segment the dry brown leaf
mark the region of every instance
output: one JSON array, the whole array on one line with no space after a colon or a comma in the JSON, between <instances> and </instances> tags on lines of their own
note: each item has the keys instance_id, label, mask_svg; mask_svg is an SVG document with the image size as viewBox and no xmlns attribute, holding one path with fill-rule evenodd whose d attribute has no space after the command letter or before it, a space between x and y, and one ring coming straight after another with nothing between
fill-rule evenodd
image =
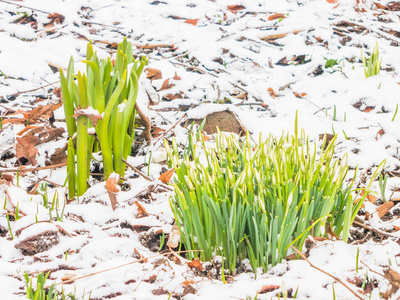
<instances>
[{"instance_id":1,"label":"dry brown leaf","mask_svg":"<svg viewBox=\"0 0 400 300\"><path fill-rule=\"evenodd\" d=\"M400 226L395 226L394 224L394 229L395 231L399 231L400 230Z\"/></svg>"},{"instance_id":2,"label":"dry brown leaf","mask_svg":"<svg viewBox=\"0 0 400 300\"><path fill-rule=\"evenodd\" d=\"M301 99L305 97L306 95L307 97L307 93L301 93L293 92L293 93L297 98L301 98Z\"/></svg>"},{"instance_id":3,"label":"dry brown leaf","mask_svg":"<svg viewBox=\"0 0 400 300\"><path fill-rule=\"evenodd\" d=\"M174 173L174 169L172 169L167 171L162 174L161 175L158 179L165 184L167 184L170 180L172 176Z\"/></svg>"},{"instance_id":4,"label":"dry brown leaf","mask_svg":"<svg viewBox=\"0 0 400 300\"><path fill-rule=\"evenodd\" d=\"M142 204L141 204L137 201L136 201L133 203L137 206L137 210L138 212L136 216L138 218L143 217L148 215L147 211L146 210Z\"/></svg>"},{"instance_id":5,"label":"dry brown leaf","mask_svg":"<svg viewBox=\"0 0 400 300\"><path fill-rule=\"evenodd\" d=\"M176 248L179 246L180 238L180 232L179 227L175 224L174 224L172 229L169 235L167 245L168 246L171 248Z\"/></svg>"},{"instance_id":6,"label":"dry brown leaf","mask_svg":"<svg viewBox=\"0 0 400 300\"><path fill-rule=\"evenodd\" d=\"M196 26L199 20L200 19L188 19L183 22L191 25Z\"/></svg>"},{"instance_id":7,"label":"dry brown leaf","mask_svg":"<svg viewBox=\"0 0 400 300\"><path fill-rule=\"evenodd\" d=\"M16 147L16 154L17 158L21 165L28 164L35 165L37 161L36 160L36 155L39 153L35 146L36 142L37 139L38 141L38 137L34 136L27 136L25 137L16 137L17 142Z\"/></svg>"},{"instance_id":8,"label":"dry brown leaf","mask_svg":"<svg viewBox=\"0 0 400 300\"><path fill-rule=\"evenodd\" d=\"M186 280L185 281L180 284L182 285L186 285L184 286L191 284L195 284L196 282L194 280L190 279Z\"/></svg>"},{"instance_id":9,"label":"dry brown leaf","mask_svg":"<svg viewBox=\"0 0 400 300\"><path fill-rule=\"evenodd\" d=\"M229 11L235 14L237 13L237 11L245 9L246 8L242 5L228 5L227 8Z\"/></svg>"},{"instance_id":10,"label":"dry brown leaf","mask_svg":"<svg viewBox=\"0 0 400 300\"><path fill-rule=\"evenodd\" d=\"M111 205L113 210L115 210L118 204L117 198L116 194L119 192L118 183L120 180L120 175L116 173L111 173L106 181L105 187L106 187L110 199Z\"/></svg>"},{"instance_id":11,"label":"dry brown leaf","mask_svg":"<svg viewBox=\"0 0 400 300\"><path fill-rule=\"evenodd\" d=\"M278 95L276 94L272 87L269 87L267 91L268 91L270 97L275 99Z\"/></svg>"},{"instance_id":12,"label":"dry brown leaf","mask_svg":"<svg viewBox=\"0 0 400 300\"><path fill-rule=\"evenodd\" d=\"M400 2L398 1L393 1L388 3L387 4L387 9L390 11L400 11Z\"/></svg>"},{"instance_id":13,"label":"dry brown leaf","mask_svg":"<svg viewBox=\"0 0 400 300\"><path fill-rule=\"evenodd\" d=\"M152 68L146 68L145 72L147 72L146 78L152 81L153 80L162 79L162 74L160 70Z\"/></svg>"},{"instance_id":14,"label":"dry brown leaf","mask_svg":"<svg viewBox=\"0 0 400 300\"><path fill-rule=\"evenodd\" d=\"M172 83L170 85L169 80L170 79L166 79L163 83L160 89L158 90L161 91L165 90L170 89L176 85Z\"/></svg>"},{"instance_id":15,"label":"dry brown leaf","mask_svg":"<svg viewBox=\"0 0 400 300\"><path fill-rule=\"evenodd\" d=\"M276 13L268 17L268 20L282 19L287 17L284 15L285 14L280 13Z\"/></svg>"},{"instance_id":16,"label":"dry brown leaf","mask_svg":"<svg viewBox=\"0 0 400 300\"><path fill-rule=\"evenodd\" d=\"M338 0L325 0L329 3L330 3L334 4L338 2Z\"/></svg>"},{"instance_id":17,"label":"dry brown leaf","mask_svg":"<svg viewBox=\"0 0 400 300\"><path fill-rule=\"evenodd\" d=\"M93 111L93 109L78 109L72 117L76 118L79 116L85 116L89 118L94 128L95 126L96 128L98 121L102 119L102 116L97 112L99 111Z\"/></svg>"},{"instance_id":18,"label":"dry brown leaf","mask_svg":"<svg viewBox=\"0 0 400 300\"><path fill-rule=\"evenodd\" d=\"M152 134L154 138L156 138L162 135L165 131L166 130L161 128L154 126L152 128Z\"/></svg>"},{"instance_id":19,"label":"dry brown leaf","mask_svg":"<svg viewBox=\"0 0 400 300\"><path fill-rule=\"evenodd\" d=\"M390 201L383 203L383 204L376 208L376 210L380 219L394 206L394 203L391 201Z\"/></svg>"},{"instance_id":20,"label":"dry brown leaf","mask_svg":"<svg viewBox=\"0 0 400 300\"><path fill-rule=\"evenodd\" d=\"M263 294L271 292L281 287L277 285L265 285L267 286L263 286L261 290L260 289L259 294Z\"/></svg>"},{"instance_id":21,"label":"dry brown leaf","mask_svg":"<svg viewBox=\"0 0 400 300\"><path fill-rule=\"evenodd\" d=\"M134 254L135 254L142 259L143 262L146 263L148 262L148 259L143 256L135 247L134 249Z\"/></svg>"},{"instance_id":22,"label":"dry brown leaf","mask_svg":"<svg viewBox=\"0 0 400 300\"><path fill-rule=\"evenodd\" d=\"M376 136L376 140L379 140L377 139L385 134L385 130L382 128L377 132Z\"/></svg>"},{"instance_id":23,"label":"dry brown leaf","mask_svg":"<svg viewBox=\"0 0 400 300\"><path fill-rule=\"evenodd\" d=\"M183 93L181 92L173 94L170 94L172 93L165 95L162 99L165 101L171 101L177 99L183 99Z\"/></svg>"},{"instance_id":24,"label":"dry brown leaf","mask_svg":"<svg viewBox=\"0 0 400 300\"><path fill-rule=\"evenodd\" d=\"M175 80L181 80L181 77L177 75L176 71L175 74L173 78Z\"/></svg>"},{"instance_id":25,"label":"dry brown leaf","mask_svg":"<svg viewBox=\"0 0 400 300\"><path fill-rule=\"evenodd\" d=\"M191 261L186 264L191 268L194 268L200 271L203 271L204 269L202 265L202 261L201 263L200 259L195 259Z\"/></svg>"},{"instance_id":26,"label":"dry brown leaf","mask_svg":"<svg viewBox=\"0 0 400 300\"><path fill-rule=\"evenodd\" d=\"M375 108L371 106L368 106L362 111L367 113L370 112Z\"/></svg>"}]
</instances>

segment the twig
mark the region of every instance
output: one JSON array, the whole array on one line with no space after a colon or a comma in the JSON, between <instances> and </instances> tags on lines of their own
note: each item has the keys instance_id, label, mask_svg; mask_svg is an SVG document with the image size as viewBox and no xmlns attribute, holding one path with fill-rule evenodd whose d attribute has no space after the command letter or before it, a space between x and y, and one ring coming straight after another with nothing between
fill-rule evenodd
<instances>
[{"instance_id":1,"label":"twig","mask_svg":"<svg viewBox=\"0 0 400 300\"><path fill-rule=\"evenodd\" d=\"M177 126L183 118L187 116L187 113L184 113L181 118L177 121L167 130L161 134L159 138L155 141L154 145L158 143L164 136Z\"/></svg>"},{"instance_id":2,"label":"twig","mask_svg":"<svg viewBox=\"0 0 400 300\"><path fill-rule=\"evenodd\" d=\"M306 261L311 267L316 269L321 272L334 279L341 284L360 300L363 300L363 297L362 297L354 291L346 284L339 278L317 267L310 262L305 255L296 248L293 246L290 247L296 252L296 253L300 255L300 257Z\"/></svg>"},{"instance_id":3,"label":"twig","mask_svg":"<svg viewBox=\"0 0 400 300\"><path fill-rule=\"evenodd\" d=\"M19 4L10 2L8 1L0 0L0 2L2 2L12 5L25 8L35 11L47 14L53 14L49 12L48 12L38 9L33 8Z\"/></svg>"},{"instance_id":4,"label":"twig","mask_svg":"<svg viewBox=\"0 0 400 300\"><path fill-rule=\"evenodd\" d=\"M122 161L129 167L137 173L144 178L149 181L154 181L154 180L146 175L138 169L129 163L123 158Z\"/></svg>"},{"instance_id":5,"label":"twig","mask_svg":"<svg viewBox=\"0 0 400 300\"><path fill-rule=\"evenodd\" d=\"M202 250L188 250L186 251L181 251L175 252L173 251L165 253L161 253L151 256L147 257L143 257L134 261L124 264L118 266L92 273L78 277L72 278L68 280L57 283L56 284L56 285L65 284L69 284L75 282L76 280L85 278L102 273L110 271L127 266L136 263L145 261L149 259L161 256L167 256L176 253L198 252L204 251Z\"/></svg>"},{"instance_id":6,"label":"twig","mask_svg":"<svg viewBox=\"0 0 400 300\"><path fill-rule=\"evenodd\" d=\"M381 235L392 237L397 239L398 237L386 232L373 228L362 223L355 220L354 219L353 223L366 229L370 231L372 231Z\"/></svg>"},{"instance_id":7,"label":"twig","mask_svg":"<svg viewBox=\"0 0 400 300\"><path fill-rule=\"evenodd\" d=\"M31 172L48 169L54 169L68 165L67 164L66 162L60 164L52 165L41 167L37 167L27 168L23 167L17 168L0 168L0 173L5 172L19 172L23 173L27 172Z\"/></svg>"}]
</instances>

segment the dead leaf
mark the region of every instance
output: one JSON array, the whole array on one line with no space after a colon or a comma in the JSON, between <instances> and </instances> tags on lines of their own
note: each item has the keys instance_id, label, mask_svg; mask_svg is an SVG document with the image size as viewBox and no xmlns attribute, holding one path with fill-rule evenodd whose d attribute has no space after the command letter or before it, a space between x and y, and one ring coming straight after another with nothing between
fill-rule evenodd
<instances>
[{"instance_id":1,"label":"dead leaf","mask_svg":"<svg viewBox=\"0 0 400 300\"><path fill-rule=\"evenodd\" d=\"M175 80L181 80L181 77L177 75L176 71L175 74L173 78Z\"/></svg>"},{"instance_id":2,"label":"dead leaf","mask_svg":"<svg viewBox=\"0 0 400 300\"><path fill-rule=\"evenodd\" d=\"M294 95L298 98L302 99L306 96L308 95L305 93L301 93L293 92Z\"/></svg>"},{"instance_id":3,"label":"dead leaf","mask_svg":"<svg viewBox=\"0 0 400 300\"><path fill-rule=\"evenodd\" d=\"M183 22L191 25L196 26L198 21L200 20L198 19L188 19Z\"/></svg>"},{"instance_id":4,"label":"dead leaf","mask_svg":"<svg viewBox=\"0 0 400 300\"><path fill-rule=\"evenodd\" d=\"M167 184L170 180L172 176L174 173L174 169L172 169L167 171L162 174L161 175L158 179L165 184Z\"/></svg>"},{"instance_id":5,"label":"dead leaf","mask_svg":"<svg viewBox=\"0 0 400 300\"><path fill-rule=\"evenodd\" d=\"M392 11L400 11L400 2L396 1L392 1L392 2L387 3L387 10Z\"/></svg>"},{"instance_id":6,"label":"dead leaf","mask_svg":"<svg viewBox=\"0 0 400 300\"><path fill-rule=\"evenodd\" d=\"M152 128L152 135L155 139L156 138L162 135L165 131L166 130L161 128L154 126Z\"/></svg>"},{"instance_id":7,"label":"dead leaf","mask_svg":"<svg viewBox=\"0 0 400 300\"><path fill-rule=\"evenodd\" d=\"M269 87L267 91L268 91L270 97L274 99L279 96L275 93L275 92L272 87Z\"/></svg>"},{"instance_id":8,"label":"dead leaf","mask_svg":"<svg viewBox=\"0 0 400 300\"><path fill-rule=\"evenodd\" d=\"M240 10L242 10L246 8L242 5L228 5L227 8L229 11L235 14Z\"/></svg>"},{"instance_id":9,"label":"dead leaf","mask_svg":"<svg viewBox=\"0 0 400 300\"><path fill-rule=\"evenodd\" d=\"M116 194L119 192L118 183L120 180L120 175L116 173L111 173L106 181L105 187L106 187L110 199L111 205L113 210L115 210L118 204L117 198Z\"/></svg>"},{"instance_id":10,"label":"dead leaf","mask_svg":"<svg viewBox=\"0 0 400 300\"><path fill-rule=\"evenodd\" d=\"M46 17L51 20L48 22L50 23L45 24L45 28L50 28L54 26L54 24L62 24L64 22L65 18L64 16L60 14L55 12L56 13L50 14Z\"/></svg>"},{"instance_id":11,"label":"dead leaf","mask_svg":"<svg viewBox=\"0 0 400 300\"><path fill-rule=\"evenodd\" d=\"M191 285L186 285L188 286L185 286L183 290L182 297L184 297L188 294L194 294L196 293L196 289Z\"/></svg>"},{"instance_id":12,"label":"dead leaf","mask_svg":"<svg viewBox=\"0 0 400 300\"><path fill-rule=\"evenodd\" d=\"M394 229L395 231L399 231L400 230L400 226L395 226L394 224Z\"/></svg>"},{"instance_id":13,"label":"dead leaf","mask_svg":"<svg viewBox=\"0 0 400 300\"><path fill-rule=\"evenodd\" d=\"M141 262L147 263L148 261L148 259L143 256L135 247L134 249L134 254L139 257L141 257L139 258L143 261Z\"/></svg>"},{"instance_id":14,"label":"dead leaf","mask_svg":"<svg viewBox=\"0 0 400 300\"><path fill-rule=\"evenodd\" d=\"M38 140L38 137L34 136L28 136L24 137L16 137L17 142L16 147L16 155L19 162L22 165L28 164L35 165L37 161L36 160L36 155L39 153L35 146L35 140Z\"/></svg>"},{"instance_id":15,"label":"dead leaf","mask_svg":"<svg viewBox=\"0 0 400 300\"><path fill-rule=\"evenodd\" d=\"M379 140L377 139L385 134L385 132L383 128L382 128L377 132L376 136L376 140Z\"/></svg>"},{"instance_id":16,"label":"dead leaf","mask_svg":"<svg viewBox=\"0 0 400 300\"><path fill-rule=\"evenodd\" d=\"M379 3L375 2L372 3L379 9L385 9L387 8L383 5Z\"/></svg>"},{"instance_id":17,"label":"dead leaf","mask_svg":"<svg viewBox=\"0 0 400 300\"><path fill-rule=\"evenodd\" d=\"M152 68L146 68L145 72L147 72L146 78L150 80L150 81L160 79L162 79L162 74L160 70Z\"/></svg>"},{"instance_id":18,"label":"dead leaf","mask_svg":"<svg viewBox=\"0 0 400 300\"><path fill-rule=\"evenodd\" d=\"M143 217L148 215L147 211L146 210L142 204L141 204L137 201L136 201L133 203L137 206L137 210L138 212L136 216L138 218Z\"/></svg>"},{"instance_id":19,"label":"dead leaf","mask_svg":"<svg viewBox=\"0 0 400 300\"><path fill-rule=\"evenodd\" d=\"M200 271L203 271L204 269L202 265L202 261L201 263L200 259L195 259L191 261L186 264L191 268L194 268Z\"/></svg>"},{"instance_id":20,"label":"dead leaf","mask_svg":"<svg viewBox=\"0 0 400 300\"><path fill-rule=\"evenodd\" d=\"M95 126L96 128L98 121L102 119L102 117L98 112L98 111L88 107L89 108L76 110L75 114L71 117L77 118L79 116L85 116L89 118L94 128Z\"/></svg>"},{"instance_id":21,"label":"dead leaf","mask_svg":"<svg viewBox=\"0 0 400 300\"><path fill-rule=\"evenodd\" d=\"M268 17L268 20L282 19L287 17L284 15L285 14L280 13L276 13Z\"/></svg>"},{"instance_id":22,"label":"dead leaf","mask_svg":"<svg viewBox=\"0 0 400 300\"><path fill-rule=\"evenodd\" d=\"M190 279L186 280L185 281L180 284L182 285L186 285L184 286L191 284L195 284L196 282L194 280Z\"/></svg>"},{"instance_id":23,"label":"dead leaf","mask_svg":"<svg viewBox=\"0 0 400 300\"><path fill-rule=\"evenodd\" d=\"M338 2L338 0L325 0L329 3L334 4Z\"/></svg>"},{"instance_id":24,"label":"dead leaf","mask_svg":"<svg viewBox=\"0 0 400 300\"><path fill-rule=\"evenodd\" d=\"M383 204L376 208L376 210L378 213L379 218L382 219L382 218L394 205L395 204L391 201L390 201L383 203Z\"/></svg>"},{"instance_id":25,"label":"dead leaf","mask_svg":"<svg viewBox=\"0 0 400 300\"><path fill-rule=\"evenodd\" d=\"M170 294L170 293L162 288L160 288L152 290L153 295L159 296L160 295L165 295Z\"/></svg>"},{"instance_id":26,"label":"dead leaf","mask_svg":"<svg viewBox=\"0 0 400 300\"><path fill-rule=\"evenodd\" d=\"M376 107L370 106L368 106L362 111L367 113L370 112Z\"/></svg>"},{"instance_id":27,"label":"dead leaf","mask_svg":"<svg viewBox=\"0 0 400 300\"><path fill-rule=\"evenodd\" d=\"M261 290L260 289L259 294L263 294L271 292L281 287L277 285L265 285L267 286L263 286Z\"/></svg>"},{"instance_id":28,"label":"dead leaf","mask_svg":"<svg viewBox=\"0 0 400 300\"><path fill-rule=\"evenodd\" d=\"M169 80L170 79L166 79L163 83L160 89L158 90L161 91L165 90L170 89L176 85L172 83L170 85Z\"/></svg>"},{"instance_id":29,"label":"dead leaf","mask_svg":"<svg viewBox=\"0 0 400 300\"><path fill-rule=\"evenodd\" d=\"M179 246L180 238L180 232L179 227L175 224L174 224L172 229L169 235L167 245L168 246L171 248L176 248Z\"/></svg>"},{"instance_id":30,"label":"dead leaf","mask_svg":"<svg viewBox=\"0 0 400 300\"><path fill-rule=\"evenodd\" d=\"M183 92L178 92L180 93L171 94L171 93L164 96L163 96L162 100L167 101L171 101L177 99L183 99L183 94L184 96Z\"/></svg>"},{"instance_id":31,"label":"dead leaf","mask_svg":"<svg viewBox=\"0 0 400 300\"><path fill-rule=\"evenodd\" d=\"M154 274L152 275L148 278L143 280L145 282L150 283L154 283L157 279L157 275Z\"/></svg>"}]
</instances>

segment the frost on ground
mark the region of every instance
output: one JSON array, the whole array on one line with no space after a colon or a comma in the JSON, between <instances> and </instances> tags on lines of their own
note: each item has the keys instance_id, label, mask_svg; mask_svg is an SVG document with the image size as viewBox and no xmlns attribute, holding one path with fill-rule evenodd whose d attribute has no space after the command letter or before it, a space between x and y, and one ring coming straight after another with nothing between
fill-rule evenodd
<instances>
[{"instance_id":1,"label":"frost on ground","mask_svg":"<svg viewBox=\"0 0 400 300\"><path fill-rule=\"evenodd\" d=\"M49 283L54 282L67 293L74 292L79 299L154 299L223 299L270 299L287 293L289 298L297 294L297 299L349 299L363 298L368 299L396 299L400 298L398 272L400 213L398 206L400 178L399 163L400 117L397 113L400 90L398 74L400 33L400 2L383 0L293 1L252 0L232 1L180 0L94 1L27 0L23 1L0 1L0 90L2 125L0 133L1 173L0 199L6 199L0 210L0 288L2 299L24 298L23 273L50 272ZM338 158L347 153L349 166L360 169L356 180L362 186L379 163L387 159L385 170L388 180L383 198L377 182L372 186L378 197L370 196L352 228L350 244L330 240L314 241L311 237L303 250L316 269L304 260L284 261L264 274L247 272L226 279L225 285L219 278L218 261L202 265L187 262L184 258L166 254L168 236L173 232L173 219L168 200L173 190L157 180L166 170L162 139L175 136L179 143L185 144L188 130L183 126L213 113L205 128L208 133L216 132L216 125L237 133L247 130L256 136L292 131L296 110L299 115L299 127L305 129L311 140L319 141L321 134L338 134L336 150ZM134 45L134 55L148 55L150 63L142 78L138 101L143 114L149 117L152 127L151 145L146 145L138 130L129 164L137 169L128 168L126 185L117 194L118 208L112 209L106 187L99 174L102 165L92 164L91 187L77 203L64 197L66 133L59 87L59 68L66 68L72 54L78 69L83 69L87 41L92 40L100 58L114 55L116 44L126 36ZM365 78L360 49L369 56L377 42L383 63L379 75ZM49 203L50 210L43 205L46 198ZM165 242L160 250L160 241L165 237Z\"/></svg>"}]
</instances>

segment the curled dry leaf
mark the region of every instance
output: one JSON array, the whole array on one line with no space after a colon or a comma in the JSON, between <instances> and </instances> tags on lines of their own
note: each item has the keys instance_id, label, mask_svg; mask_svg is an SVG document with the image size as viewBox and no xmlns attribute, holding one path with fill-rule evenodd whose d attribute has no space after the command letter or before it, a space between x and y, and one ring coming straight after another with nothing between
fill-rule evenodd
<instances>
[{"instance_id":1,"label":"curled dry leaf","mask_svg":"<svg viewBox=\"0 0 400 300\"><path fill-rule=\"evenodd\" d=\"M147 72L146 78L151 80L162 79L162 74L160 70L152 68L146 68L145 72Z\"/></svg>"},{"instance_id":2,"label":"curled dry leaf","mask_svg":"<svg viewBox=\"0 0 400 300\"><path fill-rule=\"evenodd\" d=\"M200 19L189 19L187 20L186 20L183 22L191 25L196 26L199 20Z\"/></svg>"},{"instance_id":3,"label":"curled dry leaf","mask_svg":"<svg viewBox=\"0 0 400 300\"><path fill-rule=\"evenodd\" d=\"M38 138L34 136L27 136L25 137L18 137L16 138L17 142L16 147L16 154L17 158L21 165L22 164L28 164L35 165L37 161L36 160L36 155L39 153L35 146L35 142Z\"/></svg>"},{"instance_id":4,"label":"curled dry leaf","mask_svg":"<svg viewBox=\"0 0 400 300\"><path fill-rule=\"evenodd\" d=\"M280 13L276 13L268 17L268 20L282 19L287 17L284 15L285 14Z\"/></svg>"},{"instance_id":5,"label":"curled dry leaf","mask_svg":"<svg viewBox=\"0 0 400 300\"><path fill-rule=\"evenodd\" d=\"M391 201L390 201L383 203L383 204L376 208L376 210L380 219L394 206L394 203Z\"/></svg>"},{"instance_id":6,"label":"curled dry leaf","mask_svg":"<svg viewBox=\"0 0 400 300\"><path fill-rule=\"evenodd\" d=\"M172 83L170 85L169 80L170 79L166 79L163 83L160 89L158 90L161 91L170 89L176 85Z\"/></svg>"},{"instance_id":7,"label":"curled dry leaf","mask_svg":"<svg viewBox=\"0 0 400 300\"><path fill-rule=\"evenodd\" d=\"M89 107L85 109L80 109L76 111L74 115L72 117L77 118L75 117L82 116L87 116L90 120L94 128L95 127L96 127L98 121L102 119L102 118L98 111L90 107Z\"/></svg>"},{"instance_id":8,"label":"curled dry leaf","mask_svg":"<svg viewBox=\"0 0 400 300\"><path fill-rule=\"evenodd\" d=\"M170 248L176 248L179 246L180 238L180 232L179 227L175 224L174 224L172 229L169 235L168 241L167 244Z\"/></svg>"},{"instance_id":9,"label":"curled dry leaf","mask_svg":"<svg viewBox=\"0 0 400 300\"><path fill-rule=\"evenodd\" d=\"M267 91L268 91L270 97L274 99L279 96L275 93L275 92L272 87L269 87Z\"/></svg>"},{"instance_id":10,"label":"curled dry leaf","mask_svg":"<svg viewBox=\"0 0 400 300\"><path fill-rule=\"evenodd\" d=\"M228 5L227 8L229 11L235 14L237 13L237 11L245 9L246 8L242 5Z\"/></svg>"},{"instance_id":11,"label":"curled dry leaf","mask_svg":"<svg viewBox=\"0 0 400 300\"><path fill-rule=\"evenodd\" d=\"M108 192L108 193L113 211L114 210L116 209L118 203L116 194L119 192L118 183L120 179L120 175L114 172L115 173L110 174L110 175L106 181L106 185L105 186Z\"/></svg>"},{"instance_id":12,"label":"curled dry leaf","mask_svg":"<svg viewBox=\"0 0 400 300\"><path fill-rule=\"evenodd\" d=\"M172 176L174 173L174 169L172 169L167 171L162 174L161 175L158 179L165 184L167 184L170 180Z\"/></svg>"},{"instance_id":13,"label":"curled dry leaf","mask_svg":"<svg viewBox=\"0 0 400 300\"><path fill-rule=\"evenodd\" d=\"M137 201L135 201L134 204L136 205L138 213L137 213L136 217L138 218L143 217L148 215L148 214L146 210L142 204L141 204Z\"/></svg>"},{"instance_id":14,"label":"curled dry leaf","mask_svg":"<svg viewBox=\"0 0 400 300\"><path fill-rule=\"evenodd\" d=\"M200 271L203 271L204 269L201 261L199 260L201 259L195 259L191 261L186 264L191 268L194 268Z\"/></svg>"},{"instance_id":15,"label":"curled dry leaf","mask_svg":"<svg viewBox=\"0 0 400 300\"><path fill-rule=\"evenodd\" d=\"M268 293L280 288L280 286L276 285L267 285L263 286L261 290L260 289L259 294L263 294Z\"/></svg>"},{"instance_id":16,"label":"curled dry leaf","mask_svg":"<svg viewBox=\"0 0 400 300\"><path fill-rule=\"evenodd\" d=\"M181 80L181 77L177 75L176 71L175 74L173 78L175 80Z\"/></svg>"}]
</instances>

